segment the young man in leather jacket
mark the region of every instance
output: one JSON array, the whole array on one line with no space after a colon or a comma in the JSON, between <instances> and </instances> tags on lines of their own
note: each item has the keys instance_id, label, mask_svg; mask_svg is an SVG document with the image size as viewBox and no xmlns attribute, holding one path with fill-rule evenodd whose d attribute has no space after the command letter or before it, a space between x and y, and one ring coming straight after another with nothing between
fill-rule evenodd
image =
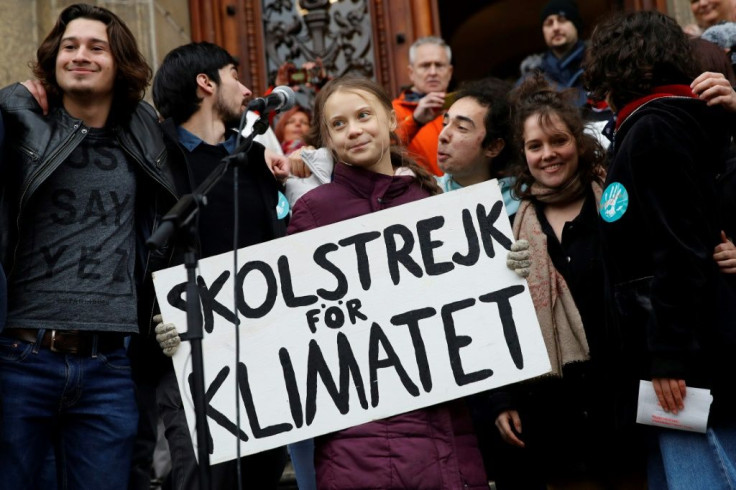
<instances>
[{"instance_id":1,"label":"young man in leather jacket","mask_svg":"<svg viewBox=\"0 0 736 490\"><path fill-rule=\"evenodd\" d=\"M139 331L139 325L150 326L151 307L141 304L153 298L141 289L150 271L166 265L167 252L145 253L144 241L177 197L155 111L141 99L152 75L129 29L115 14L101 7L79 4L65 8L38 50L33 72L48 94L49 110L47 116L25 85L15 84L0 91L0 106L6 125L8 142L4 152L5 175L0 186L2 209L0 231L5 237L0 255L8 280L8 318L0 337L0 396L3 406L0 422L0 489L32 488L52 447L55 451L59 487L81 489L126 489L138 419L134 389L125 338Z\"/></svg>"}]
</instances>

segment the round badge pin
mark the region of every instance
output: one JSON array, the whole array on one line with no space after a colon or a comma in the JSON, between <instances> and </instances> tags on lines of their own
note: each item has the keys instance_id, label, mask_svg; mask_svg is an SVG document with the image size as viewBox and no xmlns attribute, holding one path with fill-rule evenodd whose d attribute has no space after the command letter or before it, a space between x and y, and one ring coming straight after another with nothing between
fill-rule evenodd
<instances>
[{"instance_id":1,"label":"round badge pin","mask_svg":"<svg viewBox=\"0 0 736 490\"><path fill-rule=\"evenodd\" d=\"M601 197L600 205L599 209L601 218L605 221L611 223L620 219L625 213L628 207L629 199L628 192L624 186L618 182L613 182L607 186Z\"/></svg>"}]
</instances>

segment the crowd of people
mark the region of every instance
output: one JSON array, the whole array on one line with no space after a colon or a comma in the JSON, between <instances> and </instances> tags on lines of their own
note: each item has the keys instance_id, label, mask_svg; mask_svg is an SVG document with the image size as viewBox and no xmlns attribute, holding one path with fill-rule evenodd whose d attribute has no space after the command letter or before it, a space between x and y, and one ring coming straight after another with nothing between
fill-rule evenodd
<instances>
[{"instance_id":1,"label":"crowd of people","mask_svg":"<svg viewBox=\"0 0 736 490\"><path fill-rule=\"evenodd\" d=\"M85 4L67 6L38 48L32 79L0 90L0 473L0 489L149 489L159 421L163 426L171 463L166 489L200 489L200 472L172 362L181 341L178 326L163 321L153 291L152 272L182 263L193 248L201 259L496 179L516 239L507 254L507 266L526 280L552 371L543 376L364 424L209 467L210 489L276 488L290 454L300 489L485 489L492 480L496 489L736 489L736 395L730 383L736 371L736 210L736 95L730 50L736 43L733 6L729 0L692 1L697 27L686 29L656 10L613 15L597 24L588 43L580 39L583 23L575 0L550 0L540 12L540 31L549 50L523 61L517 83L491 77L462 83L452 92L452 49L439 37L420 38L409 48L408 86L394 98L370 78L348 75L308 85L293 108L275 117L273 133L247 149L248 166L227 175L211 189L194 244L170 240L153 252L144 245L179 198L197 188L224 159L240 150L238 126L253 93L238 80L238 61L218 45L200 41L171 50L153 75L126 24L109 9ZM661 410L675 416L687 407L690 388L709 388L713 397L705 433L635 424L640 380L651 381ZM279 72L286 84L304 83L285 68ZM142 99L151 79L155 110ZM234 239L231 224L237 213L244 224ZM235 178L240 209L233 210Z\"/></svg>"}]
</instances>

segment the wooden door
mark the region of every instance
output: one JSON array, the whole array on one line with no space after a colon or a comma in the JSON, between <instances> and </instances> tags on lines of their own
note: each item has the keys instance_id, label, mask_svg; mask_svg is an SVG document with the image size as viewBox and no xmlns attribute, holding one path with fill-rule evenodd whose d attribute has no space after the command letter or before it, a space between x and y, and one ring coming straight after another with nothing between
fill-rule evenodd
<instances>
[{"instance_id":1,"label":"wooden door","mask_svg":"<svg viewBox=\"0 0 736 490\"><path fill-rule=\"evenodd\" d=\"M348 72L360 73L375 79L392 94L398 93L399 87L408 83L408 48L416 38L427 35L439 35L439 26L437 0L189 0L193 41L209 41L220 45L241 60L240 70L243 81L256 94L262 94L272 80L279 65L290 59L298 65L319 56L330 69L330 75L335 76Z\"/></svg>"}]
</instances>

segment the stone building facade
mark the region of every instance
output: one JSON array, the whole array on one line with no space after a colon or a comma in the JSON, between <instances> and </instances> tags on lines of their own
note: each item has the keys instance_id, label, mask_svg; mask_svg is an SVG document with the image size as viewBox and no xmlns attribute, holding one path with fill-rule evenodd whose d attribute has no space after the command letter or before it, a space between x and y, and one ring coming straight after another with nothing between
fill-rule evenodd
<instances>
[{"instance_id":1,"label":"stone building facade","mask_svg":"<svg viewBox=\"0 0 736 490\"><path fill-rule=\"evenodd\" d=\"M5 86L11 83L28 79L31 75L29 64L35 57L35 52L42 39L51 29L61 10L80 0L0 0L0 37L4 40L0 45L0 86ZM155 71L164 55L175 47L190 42L190 18L188 0L87 0L87 2L108 8L120 16L132 31L138 41L141 50Z\"/></svg>"},{"instance_id":2,"label":"stone building facade","mask_svg":"<svg viewBox=\"0 0 736 490\"><path fill-rule=\"evenodd\" d=\"M368 74L383 84L392 93L407 82L408 47L416 37L431 34L440 34L442 22L437 5L453 0L85 0L114 11L123 18L136 36L141 50L155 71L165 54L175 47L193 40L209 40L222 45L242 60L241 74L244 81L257 94L262 93L284 53L284 45L290 48L315 34L306 19L323 4L330 4L328 24L324 31L330 39L343 37L350 42L340 44L339 49L362 57ZM0 86L31 77L29 65L42 38L50 29L62 9L81 0L0 0L0 37ZM683 26L693 22L689 0L611 0L610 5L619 5L629 9L657 8L673 15ZM497 4L502 9L516 9L528 1L532 11L536 11L541 0L498 0L487 4ZM288 20L282 13L292 16L300 15L301 31L292 34ZM318 43L312 38L301 52L319 51ZM334 58L345 61L345 53ZM272 26L286 26L286 32ZM280 31L283 35L272 40Z\"/></svg>"}]
</instances>

